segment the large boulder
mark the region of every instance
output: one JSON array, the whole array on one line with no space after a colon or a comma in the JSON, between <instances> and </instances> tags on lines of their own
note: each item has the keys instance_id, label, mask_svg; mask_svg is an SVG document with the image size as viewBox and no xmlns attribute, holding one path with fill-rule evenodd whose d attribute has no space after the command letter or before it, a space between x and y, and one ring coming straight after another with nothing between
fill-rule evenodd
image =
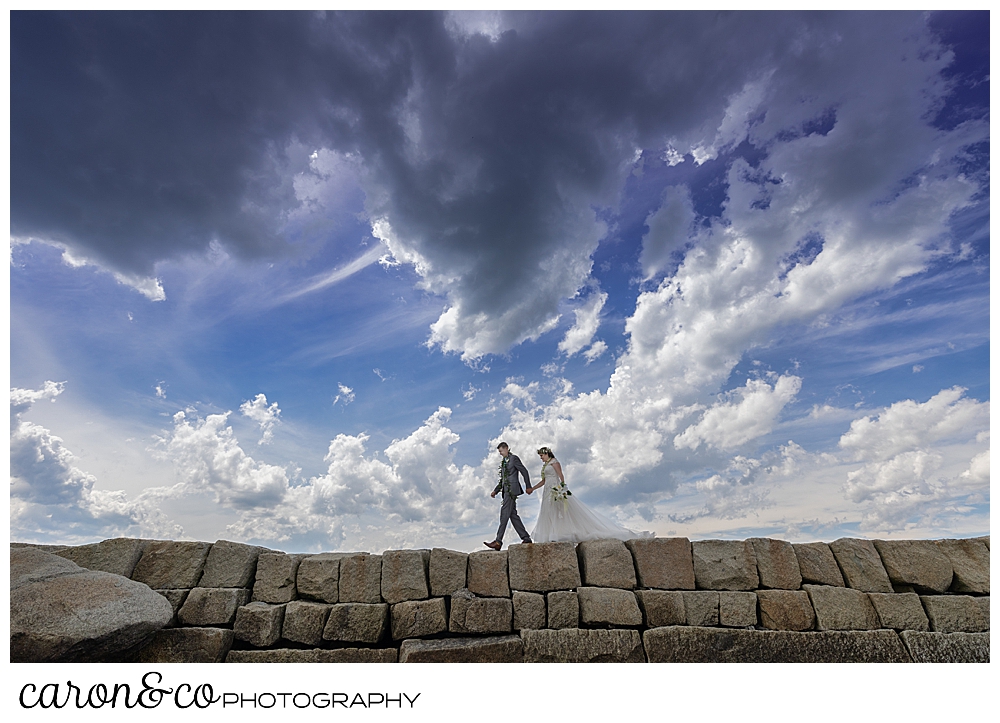
<instances>
[{"instance_id":1,"label":"large boulder","mask_svg":"<svg viewBox=\"0 0 1000 723\"><path fill-rule=\"evenodd\" d=\"M163 541L149 543L144 550L130 577L155 589L192 589L198 585L212 544L204 542L184 542Z\"/></svg>"},{"instance_id":2,"label":"large boulder","mask_svg":"<svg viewBox=\"0 0 1000 723\"><path fill-rule=\"evenodd\" d=\"M381 573L382 555L374 555L360 554L342 558L340 562L339 579L339 602L381 603Z\"/></svg>"},{"instance_id":3,"label":"large boulder","mask_svg":"<svg viewBox=\"0 0 1000 723\"><path fill-rule=\"evenodd\" d=\"M637 590L635 594L643 611L644 627L657 627L671 625L682 625L686 623L684 600L680 591L657 590ZM756 599L754 595L754 604L756 607Z\"/></svg>"},{"instance_id":4,"label":"large boulder","mask_svg":"<svg viewBox=\"0 0 1000 723\"><path fill-rule=\"evenodd\" d=\"M881 627L887 629L925 631L929 631L929 622L918 595L914 593L867 593L869 599L876 612Z\"/></svg>"},{"instance_id":5,"label":"large boulder","mask_svg":"<svg viewBox=\"0 0 1000 723\"><path fill-rule=\"evenodd\" d=\"M391 606L390 614L391 620L391 631L393 639L398 640L431 636L447 630L446 602L444 598L433 598L426 600L401 602Z\"/></svg>"},{"instance_id":6,"label":"large boulder","mask_svg":"<svg viewBox=\"0 0 1000 723\"><path fill-rule=\"evenodd\" d=\"M159 630L154 636L151 642L138 651L133 661L139 663L219 663L225 661L234 639L234 634L232 630L217 628L205 628L191 627Z\"/></svg>"},{"instance_id":7,"label":"large boulder","mask_svg":"<svg viewBox=\"0 0 1000 723\"><path fill-rule=\"evenodd\" d=\"M814 629L815 615L808 593L804 591L770 590L759 590L757 593L760 622L763 627L772 630L802 631Z\"/></svg>"},{"instance_id":8,"label":"large boulder","mask_svg":"<svg viewBox=\"0 0 1000 723\"><path fill-rule=\"evenodd\" d=\"M638 630L618 629L565 629L561 630L522 630L521 635L524 645L524 662L645 662L645 657L640 636Z\"/></svg>"},{"instance_id":9,"label":"large boulder","mask_svg":"<svg viewBox=\"0 0 1000 723\"><path fill-rule=\"evenodd\" d=\"M677 537L675 538L646 538L629 540L625 542L633 557L638 575L638 585L643 588L653 588L671 590L695 590L695 579L691 543L687 538Z\"/></svg>"},{"instance_id":10,"label":"large boulder","mask_svg":"<svg viewBox=\"0 0 1000 723\"><path fill-rule=\"evenodd\" d=\"M649 662L706 663L814 663L866 662L871 663L910 662L910 657L896 633L888 630L864 631L799 632L767 630L750 630L675 626L650 629L643 633L643 642Z\"/></svg>"},{"instance_id":11,"label":"large boulder","mask_svg":"<svg viewBox=\"0 0 1000 723\"><path fill-rule=\"evenodd\" d=\"M468 590L464 589L452 593L449 626L449 631L454 633L489 634L510 633L512 629L513 608L511 599L506 597L477 597Z\"/></svg>"},{"instance_id":12,"label":"large boulder","mask_svg":"<svg viewBox=\"0 0 1000 723\"><path fill-rule=\"evenodd\" d=\"M595 587L580 587L577 592L579 597L581 623L590 626L613 626L618 627L641 626L643 618L633 591L615 588Z\"/></svg>"},{"instance_id":13,"label":"large boulder","mask_svg":"<svg viewBox=\"0 0 1000 723\"><path fill-rule=\"evenodd\" d=\"M306 645L317 646L322 642L324 630L332 606L327 604L298 600L287 603L285 610L282 628L282 638L289 641Z\"/></svg>"},{"instance_id":14,"label":"large boulder","mask_svg":"<svg viewBox=\"0 0 1000 723\"><path fill-rule=\"evenodd\" d=\"M78 546L65 547L53 553L74 562L81 567L91 570L107 572L131 578L135 567L146 547L150 544L150 540L126 538L115 538L96 543Z\"/></svg>"},{"instance_id":15,"label":"large boulder","mask_svg":"<svg viewBox=\"0 0 1000 723\"><path fill-rule=\"evenodd\" d=\"M508 551L475 551L468 556L468 590L474 594L486 597L510 597L510 587L508 579Z\"/></svg>"},{"instance_id":16,"label":"large boulder","mask_svg":"<svg viewBox=\"0 0 1000 723\"><path fill-rule=\"evenodd\" d=\"M523 629L541 629L546 627L546 611L545 596L539 593L534 593L519 591L514 591L512 595L513 613L513 627L515 631Z\"/></svg>"},{"instance_id":17,"label":"large boulder","mask_svg":"<svg viewBox=\"0 0 1000 723\"><path fill-rule=\"evenodd\" d=\"M231 663L397 663L397 652L395 648L340 648L338 649L312 649L230 650L224 662Z\"/></svg>"},{"instance_id":18,"label":"large boulder","mask_svg":"<svg viewBox=\"0 0 1000 723\"><path fill-rule=\"evenodd\" d=\"M536 592L544 592L575 589L581 585L581 578L574 542L549 542L551 543L517 544L508 548L508 561L511 589Z\"/></svg>"},{"instance_id":19,"label":"large boulder","mask_svg":"<svg viewBox=\"0 0 1000 723\"><path fill-rule=\"evenodd\" d=\"M576 547L582 575L582 584L588 586L618 588L630 590L636 588L636 576L632 556L623 541L616 539L601 539L582 542Z\"/></svg>"},{"instance_id":20,"label":"large boulder","mask_svg":"<svg viewBox=\"0 0 1000 723\"><path fill-rule=\"evenodd\" d=\"M953 568L954 575L951 590L957 592L979 594L990 594L990 550L981 540L973 539L936 540L939 548L948 558Z\"/></svg>"},{"instance_id":21,"label":"large boulder","mask_svg":"<svg viewBox=\"0 0 1000 723\"><path fill-rule=\"evenodd\" d=\"M759 580L753 547L749 541L707 540L692 542L693 564L696 584L699 589L712 590L755 590L759 584Z\"/></svg>"},{"instance_id":22,"label":"large boulder","mask_svg":"<svg viewBox=\"0 0 1000 723\"><path fill-rule=\"evenodd\" d=\"M553 629L578 628L580 623L580 610L578 593L574 591L554 591L548 593L546 597L547 607L547 627Z\"/></svg>"},{"instance_id":23,"label":"large boulder","mask_svg":"<svg viewBox=\"0 0 1000 723\"><path fill-rule=\"evenodd\" d=\"M286 604L279 604L275 605L257 601L241 607L237 611L234 623L234 634L236 639L258 647L270 647L280 640Z\"/></svg>"},{"instance_id":24,"label":"large boulder","mask_svg":"<svg viewBox=\"0 0 1000 723\"><path fill-rule=\"evenodd\" d=\"M989 631L989 620L983 613L975 597L960 595L921 595L920 599L929 619L931 631L944 633L965 632L971 633Z\"/></svg>"},{"instance_id":25,"label":"large boulder","mask_svg":"<svg viewBox=\"0 0 1000 723\"><path fill-rule=\"evenodd\" d=\"M786 541L767 538L751 538L749 541L752 545L757 565L760 586L764 588L796 590L800 588L802 579L797 558L792 544Z\"/></svg>"},{"instance_id":26,"label":"large boulder","mask_svg":"<svg viewBox=\"0 0 1000 723\"><path fill-rule=\"evenodd\" d=\"M332 606L323 634L323 640L342 642L350 642L374 644L380 641L387 631L389 606L384 603L375 604L369 603L343 603Z\"/></svg>"},{"instance_id":27,"label":"large boulder","mask_svg":"<svg viewBox=\"0 0 1000 723\"><path fill-rule=\"evenodd\" d=\"M467 569L469 553L458 552L442 548L433 548L430 553L429 568L430 594L435 597L449 596L457 590L467 587Z\"/></svg>"},{"instance_id":28,"label":"large boulder","mask_svg":"<svg viewBox=\"0 0 1000 723\"><path fill-rule=\"evenodd\" d=\"M399 649L399 663L518 663L523 661L523 646L521 638L515 635L478 638L459 638L432 640L404 640Z\"/></svg>"},{"instance_id":29,"label":"large boulder","mask_svg":"<svg viewBox=\"0 0 1000 723\"><path fill-rule=\"evenodd\" d=\"M383 553L381 571L381 596L388 603L395 603L410 600L420 600L429 597L427 570L430 552L426 550L392 550Z\"/></svg>"},{"instance_id":30,"label":"large boulder","mask_svg":"<svg viewBox=\"0 0 1000 723\"><path fill-rule=\"evenodd\" d=\"M350 554L343 553L321 553L304 557L299 564L296 573L296 589L300 597L326 603L337 603L339 599L339 582L340 560Z\"/></svg>"},{"instance_id":31,"label":"large boulder","mask_svg":"<svg viewBox=\"0 0 1000 723\"><path fill-rule=\"evenodd\" d=\"M696 626L715 626L719 624L719 591L700 591L685 591L681 593L684 603L686 624Z\"/></svg>"},{"instance_id":32,"label":"large boulder","mask_svg":"<svg viewBox=\"0 0 1000 723\"><path fill-rule=\"evenodd\" d=\"M990 634L985 632L977 633L967 633L957 632L948 634L933 632L922 632L906 630L899 635L915 663L990 663Z\"/></svg>"},{"instance_id":33,"label":"large boulder","mask_svg":"<svg viewBox=\"0 0 1000 723\"><path fill-rule=\"evenodd\" d=\"M952 564L948 557L933 540L875 540L873 543L882 561L891 583L898 587L913 587L917 592L944 593L951 587L953 575Z\"/></svg>"},{"instance_id":34,"label":"large boulder","mask_svg":"<svg viewBox=\"0 0 1000 723\"><path fill-rule=\"evenodd\" d=\"M757 625L757 598L755 592L727 591L719 591L719 624L726 627L751 627Z\"/></svg>"},{"instance_id":35,"label":"large boulder","mask_svg":"<svg viewBox=\"0 0 1000 723\"><path fill-rule=\"evenodd\" d=\"M845 587L845 582L842 573L828 544L824 542L814 542L812 543L801 543L792 545L799 566L800 576L805 583Z\"/></svg>"},{"instance_id":36,"label":"large boulder","mask_svg":"<svg viewBox=\"0 0 1000 723\"><path fill-rule=\"evenodd\" d=\"M828 544L830 549L834 555L848 586L864 592L894 593L892 585L876 549L870 540L851 538L842 538Z\"/></svg>"},{"instance_id":37,"label":"large boulder","mask_svg":"<svg viewBox=\"0 0 1000 723\"><path fill-rule=\"evenodd\" d=\"M297 598L296 580L298 567L305 555L267 552L260 554L257 561L252 600L276 604L287 603Z\"/></svg>"},{"instance_id":38,"label":"large boulder","mask_svg":"<svg viewBox=\"0 0 1000 723\"><path fill-rule=\"evenodd\" d=\"M148 642L156 632L168 624L173 616L173 610L168 600L145 585L114 574L84 569L69 560L34 548L11 548L10 556L10 662L78 662L123 661L138 647Z\"/></svg>"},{"instance_id":39,"label":"large boulder","mask_svg":"<svg viewBox=\"0 0 1000 723\"><path fill-rule=\"evenodd\" d=\"M258 556L264 552L269 552L266 548L224 540L218 540L212 546L208 554L200 581L198 586L206 588L252 588L254 583Z\"/></svg>"},{"instance_id":40,"label":"large boulder","mask_svg":"<svg viewBox=\"0 0 1000 723\"><path fill-rule=\"evenodd\" d=\"M216 626L227 626L233 624L238 609L249 601L250 591L244 588L203 588L199 587L190 591L176 616L182 625L199 627Z\"/></svg>"},{"instance_id":41,"label":"large boulder","mask_svg":"<svg viewBox=\"0 0 1000 723\"><path fill-rule=\"evenodd\" d=\"M880 628L880 622L875 610L866 593L849 588L818 585L804 585L815 612L817 630L871 630Z\"/></svg>"}]
</instances>

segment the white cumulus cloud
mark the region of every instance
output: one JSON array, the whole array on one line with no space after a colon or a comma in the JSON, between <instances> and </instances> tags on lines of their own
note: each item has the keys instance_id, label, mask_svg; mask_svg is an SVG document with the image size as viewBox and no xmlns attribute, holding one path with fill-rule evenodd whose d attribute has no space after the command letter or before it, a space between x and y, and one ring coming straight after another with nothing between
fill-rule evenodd
<instances>
[{"instance_id":1,"label":"white cumulus cloud","mask_svg":"<svg viewBox=\"0 0 1000 723\"><path fill-rule=\"evenodd\" d=\"M269 443L273 438L273 428L279 421L280 410L276 402L268 405L266 395L260 393L254 399L243 402L240 407L240 413L259 424L262 434L261 439L257 442L260 445Z\"/></svg>"}]
</instances>

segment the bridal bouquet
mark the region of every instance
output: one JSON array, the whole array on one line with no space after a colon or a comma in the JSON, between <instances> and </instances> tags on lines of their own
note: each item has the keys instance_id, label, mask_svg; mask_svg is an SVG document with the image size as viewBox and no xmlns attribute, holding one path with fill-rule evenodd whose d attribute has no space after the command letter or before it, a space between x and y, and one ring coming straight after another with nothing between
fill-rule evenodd
<instances>
[{"instance_id":1,"label":"bridal bouquet","mask_svg":"<svg viewBox=\"0 0 1000 723\"><path fill-rule=\"evenodd\" d=\"M565 507L568 503L567 498L573 493L569 490L564 481L561 480L552 486L552 497L554 502L562 501Z\"/></svg>"}]
</instances>

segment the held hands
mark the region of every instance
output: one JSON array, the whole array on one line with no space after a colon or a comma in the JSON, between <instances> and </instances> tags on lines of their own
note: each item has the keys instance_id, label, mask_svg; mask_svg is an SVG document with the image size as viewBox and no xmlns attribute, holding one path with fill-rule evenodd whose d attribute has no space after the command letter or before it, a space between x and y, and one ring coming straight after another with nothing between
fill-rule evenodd
<instances>
[{"instance_id":1,"label":"held hands","mask_svg":"<svg viewBox=\"0 0 1000 723\"><path fill-rule=\"evenodd\" d=\"M528 485L526 491L529 496L533 491L534 489L535 488L530 485Z\"/></svg>"}]
</instances>

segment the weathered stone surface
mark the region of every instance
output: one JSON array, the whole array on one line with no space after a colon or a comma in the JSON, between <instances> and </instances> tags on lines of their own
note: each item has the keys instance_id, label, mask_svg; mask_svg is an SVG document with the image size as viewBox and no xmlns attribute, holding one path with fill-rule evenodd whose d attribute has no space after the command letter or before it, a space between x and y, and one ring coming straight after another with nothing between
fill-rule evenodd
<instances>
[{"instance_id":1,"label":"weathered stone surface","mask_svg":"<svg viewBox=\"0 0 1000 723\"><path fill-rule=\"evenodd\" d=\"M512 599L504 597L476 597L468 589L455 591L451 597L451 611L448 631L456 633L489 634L510 633L512 629Z\"/></svg>"},{"instance_id":2,"label":"weathered stone surface","mask_svg":"<svg viewBox=\"0 0 1000 723\"><path fill-rule=\"evenodd\" d=\"M341 558L339 576L339 602L382 603L381 592L381 573L382 555L354 555Z\"/></svg>"},{"instance_id":3,"label":"weathered stone surface","mask_svg":"<svg viewBox=\"0 0 1000 723\"><path fill-rule=\"evenodd\" d=\"M219 540L213 544L209 552L199 584L202 588L234 588L238 587L251 588L254 584L258 556L264 552L269 552L266 548L223 540Z\"/></svg>"},{"instance_id":4,"label":"weathered stone surface","mask_svg":"<svg viewBox=\"0 0 1000 723\"><path fill-rule=\"evenodd\" d=\"M298 567L305 555L298 554L272 553L262 553L258 556L252 600L277 604L289 602L297 598L296 585L296 577Z\"/></svg>"},{"instance_id":5,"label":"weathered stone surface","mask_svg":"<svg viewBox=\"0 0 1000 723\"><path fill-rule=\"evenodd\" d=\"M303 598L332 604L339 602L339 582L340 560L345 557L350 556L350 553L321 553L304 557L297 568L296 577L296 589L299 596Z\"/></svg>"},{"instance_id":6,"label":"weathered stone surface","mask_svg":"<svg viewBox=\"0 0 1000 723\"><path fill-rule=\"evenodd\" d=\"M624 542L616 539L582 541L576 548L582 575L582 584L588 586L618 588L630 590L636 588L636 577L632 556Z\"/></svg>"},{"instance_id":7,"label":"weathered stone surface","mask_svg":"<svg viewBox=\"0 0 1000 723\"><path fill-rule=\"evenodd\" d=\"M872 541L853 538L842 538L828 544L845 579L847 586L862 591L888 593L895 592Z\"/></svg>"},{"instance_id":8,"label":"weathered stone surface","mask_svg":"<svg viewBox=\"0 0 1000 723\"><path fill-rule=\"evenodd\" d=\"M516 635L467 639L406 640L400 645L399 663L518 663L523 661L523 646L521 638Z\"/></svg>"},{"instance_id":9,"label":"weathered stone surface","mask_svg":"<svg viewBox=\"0 0 1000 723\"><path fill-rule=\"evenodd\" d=\"M541 629L546 627L546 611L545 598L542 594L519 591L514 591L512 596L513 612L513 629L517 631L523 629Z\"/></svg>"},{"instance_id":10,"label":"weathered stone surface","mask_svg":"<svg viewBox=\"0 0 1000 723\"><path fill-rule=\"evenodd\" d=\"M582 629L564 629L562 630L522 630L521 635L524 645L524 662L645 662L641 639L638 631L619 629L586 630Z\"/></svg>"},{"instance_id":11,"label":"weathered stone surface","mask_svg":"<svg viewBox=\"0 0 1000 723\"><path fill-rule=\"evenodd\" d=\"M686 625L714 626L719 624L719 593L715 591L685 591L681 593L684 601Z\"/></svg>"},{"instance_id":12,"label":"weathered stone surface","mask_svg":"<svg viewBox=\"0 0 1000 723\"><path fill-rule=\"evenodd\" d=\"M391 623L392 637L396 640L429 636L447 630L447 623L446 606L444 598L432 598L427 600L397 603L391 606Z\"/></svg>"},{"instance_id":13,"label":"weathered stone surface","mask_svg":"<svg viewBox=\"0 0 1000 723\"><path fill-rule=\"evenodd\" d=\"M127 577L131 577L135 567L141 557L144 550L152 541L127 538L115 538L96 543L71 547L63 547L53 553L70 560L86 569L106 572Z\"/></svg>"},{"instance_id":14,"label":"weathered stone surface","mask_svg":"<svg viewBox=\"0 0 1000 723\"><path fill-rule=\"evenodd\" d=\"M377 644L386 633L388 628L389 606L384 603L377 604L361 603L343 603L332 606L323 634L323 640Z\"/></svg>"},{"instance_id":15,"label":"weathered stone surface","mask_svg":"<svg viewBox=\"0 0 1000 723\"><path fill-rule=\"evenodd\" d=\"M487 597L510 597L510 588L508 580L508 551L477 551L470 554L468 558L468 590L476 595Z\"/></svg>"},{"instance_id":16,"label":"weathered stone surface","mask_svg":"<svg viewBox=\"0 0 1000 723\"><path fill-rule=\"evenodd\" d=\"M174 613L168 601L145 585L111 573L87 570L68 560L34 548L25 547L10 549L10 662L77 662L120 661L122 655L149 641L155 632L170 622Z\"/></svg>"},{"instance_id":17,"label":"weathered stone surface","mask_svg":"<svg viewBox=\"0 0 1000 723\"><path fill-rule=\"evenodd\" d=\"M643 613L644 627L656 627L670 625L683 625L686 621L684 602L681 591L653 590L637 590L635 593ZM754 604L756 607L756 600L754 596Z\"/></svg>"},{"instance_id":18,"label":"weathered stone surface","mask_svg":"<svg viewBox=\"0 0 1000 723\"><path fill-rule=\"evenodd\" d=\"M747 541L708 540L692 542L693 563L696 585L699 589L716 590L755 590L759 584L756 562L751 544Z\"/></svg>"},{"instance_id":19,"label":"weathered stone surface","mask_svg":"<svg viewBox=\"0 0 1000 723\"><path fill-rule=\"evenodd\" d=\"M635 596L631 591L614 588L592 587L580 587L577 592L580 605L580 618L583 625L598 626L642 626L642 615Z\"/></svg>"},{"instance_id":20,"label":"weathered stone surface","mask_svg":"<svg viewBox=\"0 0 1000 723\"><path fill-rule=\"evenodd\" d=\"M573 591L552 591L546 596L547 602L547 627L552 629L573 628L578 628L580 623L579 604L578 594Z\"/></svg>"},{"instance_id":21,"label":"weathered stone surface","mask_svg":"<svg viewBox=\"0 0 1000 723\"><path fill-rule=\"evenodd\" d=\"M233 643L234 634L232 630L217 628L203 628L189 627L160 630L156 633L151 642L140 650L133 660L138 663L218 663L224 661Z\"/></svg>"},{"instance_id":22,"label":"weathered stone surface","mask_svg":"<svg viewBox=\"0 0 1000 723\"><path fill-rule=\"evenodd\" d=\"M675 626L650 629L643 633L643 642L649 662L702 663L754 663L787 662L792 663L909 662L909 655L895 632L886 630L859 631L800 632Z\"/></svg>"},{"instance_id":23,"label":"weathered stone surface","mask_svg":"<svg viewBox=\"0 0 1000 723\"><path fill-rule=\"evenodd\" d=\"M190 589L196 587L201 577L211 545L205 542L165 542L150 542L144 549L140 558L133 571L131 578L155 589L172 589L185 588Z\"/></svg>"},{"instance_id":24,"label":"weathered stone surface","mask_svg":"<svg viewBox=\"0 0 1000 723\"><path fill-rule=\"evenodd\" d=\"M802 581L797 558L792 544L786 541L767 538L751 538L749 541L753 548L759 579L759 585L764 588L796 590L801 587Z\"/></svg>"},{"instance_id":25,"label":"weathered stone surface","mask_svg":"<svg viewBox=\"0 0 1000 723\"><path fill-rule=\"evenodd\" d=\"M431 550L429 565L430 591L431 595L436 597L449 596L457 590L467 587L467 568L469 554L440 548L435 548Z\"/></svg>"},{"instance_id":26,"label":"weathered stone surface","mask_svg":"<svg viewBox=\"0 0 1000 723\"><path fill-rule=\"evenodd\" d=\"M882 561L891 583L895 586L911 586L918 592L934 592L939 593L947 591L952 584L953 570L949 558L933 540L875 540L873 543Z\"/></svg>"},{"instance_id":27,"label":"weathered stone surface","mask_svg":"<svg viewBox=\"0 0 1000 723\"><path fill-rule=\"evenodd\" d=\"M189 594L190 590L182 589L169 589L167 590L154 590L158 593L165 597L171 605L173 612L173 616L167 626L174 626L177 622L177 614Z\"/></svg>"},{"instance_id":28,"label":"weathered stone surface","mask_svg":"<svg viewBox=\"0 0 1000 723\"><path fill-rule=\"evenodd\" d=\"M763 627L774 630L801 631L813 629L815 620L814 611L807 592L803 591L769 590L762 590L757 592L760 623Z\"/></svg>"},{"instance_id":29,"label":"weathered stone surface","mask_svg":"<svg viewBox=\"0 0 1000 723\"><path fill-rule=\"evenodd\" d=\"M315 649L311 650L291 649L259 650L231 650L226 658L226 663L397 663L397 651L393 648L378 649L368 648L342 648L340 649Z\"/></svg>"},{"instance_id":30,"label":"weathered stone surface","mask_svg":"<svg viewBox=\"0 0 1000 723\"><path fill-rule=\"evenodd\" d=\"M920 599L927 614L931 631L947 633L960 632L983 632L989 629L988 620L984 618L976 599L970 596L956 595L921 595Z\"/></svg>"},{"instance_id":31,"label":"weathered stone surface","mask_svg":"<svg viewBox=\"0 0 1000 723\"><path fill-rule=\"evenodd\" d=\"M804 583L819 584L843 587L845 586L843 575L828 544L824 542L792 544L798 562L800 574Z\"/></svg>"},{"instance_id":32,"label":"weathered stone surface","mask_svg":"<svg viewBox=\"0 0 1000 723\"><path fill-rule=\"evenodd\" d=\"M639 587L673 590L695 590L695 579L691 543L686 537L669 538L633 539L625 542L627 548L631 551L638 575L638 583Z\"/></svg>"},{"instance_id":33,"label":"weathered stone surface","mask_svg":"<svg viewBox=\"0 0 1000 723\"><path fill-rule=\"evenodd\" d=\"M990 629L990 596L978 597L974 599L979 608L985 622L987 631Z\"/></svg>"},{"instance_id":34,"label":"weathered stone surface","mask_svg":"<svg viewBox=\"0 0 1000 723\"><path fill-rule=\"evenodd\" d=\"M900 633L900 637L908 650L914 662L921 663L990 663L990 633L963 633L959 632L947 634L934 632L922 632L907 630Z\"/></svg>"},{"instance_id":35,"label":"weathered stone surface","mask_svg":"<svg viewBox=\"0 0 1000 723\"><path fill-rule=\"evenodd\" d=\"M748 627L757 625L757 598L755 592L743 592L723 591L719 593L719 624L728 627Z\"/></svg>"},{"instance_id":36,"label":"weathered stone surface","mask_svg":"<svg viewBox=\"0 0 1000 723\"><path fill-rule=\"evenodd\" d=\"M878 616L866 593L853 589L819 585L805 585L804 588L808 594L815 612L816 629L821 631L832 630L874 630L880 627Z\"/></svg>"},{"instance_id":37,"label":"weathered stone surface","mask_svg":"<svg viewBox=\"0 0 1000 723\"><path fill-rule=\"evenodd\" d=\"M427 571L430 552L426 550L392 550L383 553L381 572L381 596L388 603L426 599L429 595Z\"/></svg>"},{"instance_id":38,"label":"weathered stone surface","mask_svg":"<svg viewBox=\"0 0 1000 723\"><path fill-rule=\"evenodd\" d=\"M990 594L990 549L979 540L971 539L961 539L959 540L943 540L935 541L939 548L948 558L952 566L954 574L950 590L956 592L982 594Z\"/></svg>"},{"instance_id":39,"label":"weathered stone surface","mask_svg":"<svg viewBox=\"0 0 1000 723\"><path fill-rule=\"evenodd\" d=\"M918 595L914 593L868 593L869 599L876 612L881 627L887 629L925 631L929 631L929 623Z\"/></svg>"},{"instance_id":40,"label":"weathered stone surface","mask_svg":"<svg viewBox=\"0 0 1000 723\"><path fill-rule=\"evenodd\" d=\"M295 600L286 604L282 632L282 639L309 645L318 645L322 642L324 629L332 606L327 604Z\"/></svg>"},{"instance_id":41,"label":"weathered stone surface","mask_svg":"<svg viewBox=\"0 0 1000 723\"><path fill-rule=\"evenodd\" d=\"M179 622L184 625L200 627L227 626L234 622L237 609L249 601L250 591L244 588L199 588L191 589L177 615Z\"/></svg>"},{"instance_id":42,"label":"weathered stone surface","mask_svg":"<svg viewBox=\"0 0 1000 723\"><path fill-rule=\"evenodd\" d=\"M237 609L234 625L235 638L258 647L269 647L275 644L280 639L286 604L280 604L274 605L262 602L252 602Z\"/></svg>"},{"instance_id":43,"label":"weathered stone surface","mask_svg":"<svg viewBox=\"0 0 1000 723\"><path fill-rule=\"evenodd\" d=\"M990 550L990 535L985 536L977 537L971 539L981 542Z\"/></svg>"},{"instance_id":44,"label":"weathered stone surface","mask_svg":"<svg viewBox=\"0 0 1000 723\"><path fill-rule=\"evenodd\" d=\"M543 592L574 589L581 585L581 578L574 543L569 542L541 543L513 545L508 550L508 558L511 588L524 591Z\"/></svg>"}]
</instances>

